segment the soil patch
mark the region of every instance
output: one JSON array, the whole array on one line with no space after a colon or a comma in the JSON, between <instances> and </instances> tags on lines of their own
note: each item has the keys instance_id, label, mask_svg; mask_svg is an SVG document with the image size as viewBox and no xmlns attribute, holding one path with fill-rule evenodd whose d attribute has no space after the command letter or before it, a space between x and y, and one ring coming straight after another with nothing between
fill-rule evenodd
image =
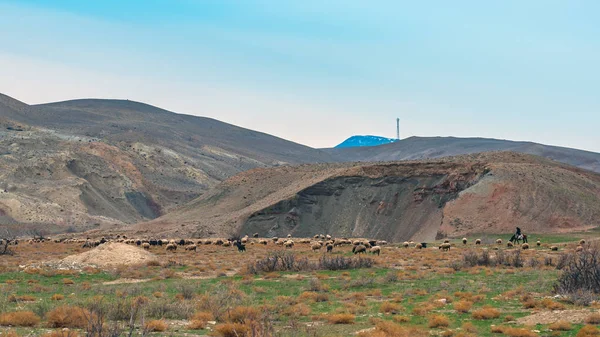
<instances>
[{"instance_id":1,"label":"soil patch","mask_svg":"<svg viewBox=\"0 0 600 337\"><path fill-rule=\"evenodd\" d=\"M577 324L583 323L586 318L594 312L583 308L582 310L567 310L547 311L539 312L535 314L523 317L516 320L517 323L523 325L550 324L562 320Z\"/></svg>"},{"instance_id":2,"label":"soil patch","mask_svg":"<svg viewBox=\"0 0 600 337\"><path fill-rule=\"evenodd\" d=\"M149 261L158 259L155 255L140 248L121 243L105 243L89 251L80 254L68 256L61 261L66 264L89 265L101 268L106 268L115 267L121 265L137 265L146 263Z\"/></svg>"}]
</instances>

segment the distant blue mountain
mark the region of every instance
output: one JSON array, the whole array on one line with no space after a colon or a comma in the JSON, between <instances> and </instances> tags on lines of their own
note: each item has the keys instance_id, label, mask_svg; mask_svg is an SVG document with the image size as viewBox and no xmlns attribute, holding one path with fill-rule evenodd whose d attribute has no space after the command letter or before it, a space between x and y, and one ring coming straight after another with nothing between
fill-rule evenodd
<instances>
[{"instance_id":1,"label":"distant blue mountain","mask_svg":"<svg viewBox=\"0 0 600 337\"><path fill-rule=\"evenodd\" d=\"M353 136L347 139L343 142L335 147L336 148L362 147L369 146L375 146L392 143L397 141L396 139L388 138L378 136L366 135L362 136L358 134L357 136Z\"/></svg>"}]
</instances>

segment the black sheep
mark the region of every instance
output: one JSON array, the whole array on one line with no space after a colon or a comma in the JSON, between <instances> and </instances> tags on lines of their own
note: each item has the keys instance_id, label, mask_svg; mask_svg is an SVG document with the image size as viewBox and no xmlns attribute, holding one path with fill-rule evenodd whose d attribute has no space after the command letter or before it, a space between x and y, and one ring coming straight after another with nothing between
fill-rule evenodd
<instances>
[{"instance_id":1,"label":"black sheep","mask_svg":"<svg viewBox=\"0 0 600 337\"><path fill-rule=\"evenodd\" d=\"M235 241L234 243L237 247L239 252L245 252L246 250L246 248L244 244L243 244L239 241Z\"/></svg>"}]
</instances>

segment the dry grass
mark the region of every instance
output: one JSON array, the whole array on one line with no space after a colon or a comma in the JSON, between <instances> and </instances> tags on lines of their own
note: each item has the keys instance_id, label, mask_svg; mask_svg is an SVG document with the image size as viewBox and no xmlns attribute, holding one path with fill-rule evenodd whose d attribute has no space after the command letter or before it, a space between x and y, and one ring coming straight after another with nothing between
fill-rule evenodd
<instances>
[{"instance_id":1,"label":"dry grass","mask_svg":"<svg viewBox=\"0 0 600 337\"><path fill-rule=\"evenodd\" d=\"M587 325L583 327L582 327L577 334L576 337L595 337L600 336L600 330L596 327L592 325Z\"/></svg>"},{"instance_id":2,"label":"dry grass","mask_svg":"<svg viewBox=\"0 0 600 337\"><path fill-rule=\"evenodd\" d=\"M168 328L168 324L163 320L152 320L145 323L144 328L146 331L155 332L162 332L167 330Z\"/></svg>"},{"instance_id":3,"label":"dry grass","mask_svg":"<svg viewBox=\"0 0 600 337\"><path fill-rule=\"evenodd\" d=\"M472 316L475 319L481 320L494 319L499 317L500 316L500 312L496 309L491 307L485 307L480 309L473 311Z\"/></svg>"},{"instance_id":4,"label":"dry grass","mask_svg":"<svg viewBox=\"0 0 600 337\"><path fill-rule=\"evenodd\" d=\"M453 304L454 310L455 310L460 313L468 313L471 309L473 305L473 303L469 301L465 300L461 300Z\"/></svg>"},{"instance_id":5,"label":"dry grass","mask_svg":"<svg viewBox=\"0 0 600 337\"><path fill-rule=\"evenodd\" d=\"M424 337L429 336L429 333L425 330L413 327L404 327L400 325L387 321L381 320L376 323L375 329L367 332L363 332L358 334L359 337Z\"/></svg>"},{"instance_id":6,"label":"dry grass","mask_svg":"<svg viewBox=\"0 0 600 337\"><path fill-rule=\"evenodd\" d=\"M355 319L355 315L347 313L341 313L339 314L335 314L325 315L326 320L331 324L353 324Z\"/></svg>"},{"instance_id":7,"label":"dry grass","mask_svg":"<svg viewBox=\"0 0 600 337\"><path fill-rule=\"evenodd\" d=\"M250 321L254 321L258 319L260 315L260 313L258 309L254 307L238 306L230 310L227 317L227 321L233 323L249 323Z\"/></svg>"},{"instance_id":8,"label":"dry grass","mask_svg":"<svg viewBox=\"0 0 600 337\"><path fill-rule=\"evenodd\" d=\"M591 314L585 318L585 323L589 324L596 325L600 324L600 313L595 313Z\"/></svg>"},{"instance_id":9,"label":"dry grass","mask_svg":"<svg viewBox=\"0 0 600 337\"><path fill-rule=\"evenodd\" d=\"M537 337L538 335L534 332L530 330L524 328L520 328L506 327L503 332L506 335L512 337Z\"/></svg>"},{"instance_id":10,"label":"dry grass","mask_svg":"<svg viewBox=\"0 0 600 337\"><path fill-rule=\"evenodd\" d=\"M572 324L567 321L562 320L553 323L549 325L549 327L551 330L560 331L568 331L572 330Z\"/></svg>"},{"instance_id":11,"label":"dry grass","mask_svg":"<svg viewBox=\"0 0 600 337\"><path fill-rule=\"evenodd\" d=\"M434 315L429 318L428 325L429 328L438 328L447 327L450 325L450 321L448 317L443 315Z\"/></svg>"},{"instance_id":12,"label":"dry grass","mask_svg":"<svg viewBox=\"0 0 600 337\"><path fill-rule=\"evenodd\" d=\"M245 337L249 335L250 329L247 325L238 323L226 323L222 324L215 325L214 332L217 336L226 337Z\"/></svg>"},{"instance_id":13,"label":"dry grass","mask_svg":"<svg viewBox=\"0 0 600 337\"><path fill-rule=\"evenodd\" d=\"M30 311L15 311L17 312L0 313L0 325L5 326L27 327L31 327L35 326L40 323L41 319L34 313Z\"/></svg>"},{"instance_id":14,"label":"dry grass","mask_svg":"<svg viewBox=\"0 0 600 337\"><path fill-rule=\"evenodd\" d=\"M60 294L54 294L51 298L52 301L60 301L64 299L64 295Z\"/></svg>"},{"instance_id":15,"label":"dry grass","mask_svg":"<svg viewBox=\"0 0 600 337\"><path fill-rule=\"evenodd\" d=\"M75 331L69 330L56 330L42 335L41 337L77 337L81 336Z\"/></svg>"},{"instance_id":16,"label":"dry grass","mask_svg":"<svg viewBox=\"0 0 600 337\"><path fill-rule=\"evenodd\" d=\"M74 306L61 306L52 310L46 314L46 318L48 326L54 328L83 328L87 327L91 317L91 313L86 309L80 307Z\"/></svg>"},{"instance_id":17,"label":"dry grass","mask_svg":"<svg viewBox=\"0 0 600 337\"><path fill-rule=\"evenodd\" d=\"M392 313L394 314L399 312L402 310L402 306L401 306L398 304L390 302L383 302L380 307L379 311L382 313Z\"/></svg>"}]
</instances>

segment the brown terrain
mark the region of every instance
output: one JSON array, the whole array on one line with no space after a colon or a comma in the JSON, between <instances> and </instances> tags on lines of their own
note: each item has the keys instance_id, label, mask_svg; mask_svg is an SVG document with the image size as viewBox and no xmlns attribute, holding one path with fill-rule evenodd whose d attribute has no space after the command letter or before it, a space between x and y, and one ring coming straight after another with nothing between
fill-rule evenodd
<instances>
[{"instance_id":1,"label":"brown terrain","mask_svg":"<svg viewBox=\"0 0 600 337\"><path fill-rule=\"evenodd\" d=\"M0 224L31 228L41 225L48 231L80 231L112 225L125 225L155 218L201 195L220 182L240 172L258 167L331 161L329 155L317 150L268 135L234 126L211 119L177 114L147 105L129 101L97 100L82 100L33 106L0 94L0 186Z\"/></svg>"},{"instance_id":2,"label":"brown terrain","mask_svg":"<svg viewBox=\"0 0 600 337\"><path fill-rule=\"evenodd\" d=\"M250 170L232 177L198 199L156 220L134 226L138 234L159 233L184 236L188 235L201 236L245 234L283 237L289 234L298 237L326 234L337 236L369 237L393 241L413 240L430 240L443 236L458 236L476 233L511 233L517 225L527 232L543 233L586 230L600 225L600 175L595 173L534 156L505 152L498 152L423 161L402 162L307 165Z\"/></svg>"},{"instance_id":3,"label":"brown terrain","mask_svg":"<svg viewBox=\"0 0 600 337\"><path fill-rule=\"evenodd\" d=\"M132 231L142 234L167 233L171 235L217 236L243 234L311 236L319 233L343 236L364 236L391 240L428 239L443 235L457 236L466 233L511 231L518 223L529 232L556 232L588 229L599 225L600 194L599 171L599 154L536 144L479 139L437 138L416 138L372 148L317 150L268 135L206 118L178 114L140 103L123 100L79 100L39 105L29 105L0 94L0 211L0 225L19 232L41 229L48 233L94 231L98 233ZM507 147L517 152L531 152L551 159L512 153L491 153L444 158L439 157L464 153L502 150ZM388 160L407 160L411 161L381 162Z\"/></svg>"}]
</instances>

